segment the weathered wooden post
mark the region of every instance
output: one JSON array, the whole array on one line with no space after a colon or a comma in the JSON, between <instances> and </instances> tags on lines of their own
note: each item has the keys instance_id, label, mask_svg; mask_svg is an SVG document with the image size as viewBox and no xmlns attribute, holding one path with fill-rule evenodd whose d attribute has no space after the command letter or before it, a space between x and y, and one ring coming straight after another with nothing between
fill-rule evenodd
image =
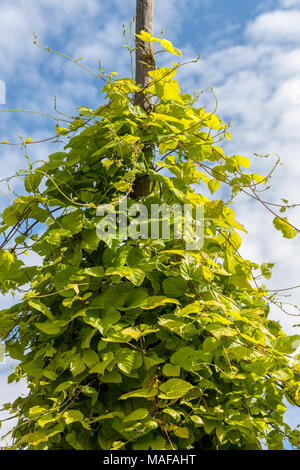
<instances>
[{"instance_id":1,"label":"weathered wooden post","mask_svg":"<svg viewBox=\"0 0 300 470\"><path fill-rule=\"evenodd\" d=\"M136 51L136 68L135 75L136 83L140 85L144 88L149 84L149 78L148 71L154 68L154 57L152 45L145 42L136 37L137 44ZM139 34L143 30L153 35L153 26L154 0L136 0L136 34ZM144 173L136 175L132 190L131 197L137 200L144 196L148 195L150 191L150 176ZM135 94L135 104L141 106L146 111L150 110L152 101L151 96L141 92ZM153 148L152 144L144 147L145 154L153 154Z\"/></svg>"},{"instance_id":2,"label":"weathered wooden post","mask_svg":"<svg viewBox=\"0 0 300 470\"><path fill-rule=\"evenodd\" d=\"M136 62L136 71L135 78L137 83L143 87L148 86L149 80L148 71L152 69L154 64L154 58L151 44L149 49L149 44L144 42L137 37ZM154 0L136 0L136 34L139 34L143 30L153 35L153 22ZM143 93L137 93L136 95L135 102L145 109L149 106L149 99Z\"/></svg>"}]
</instances>

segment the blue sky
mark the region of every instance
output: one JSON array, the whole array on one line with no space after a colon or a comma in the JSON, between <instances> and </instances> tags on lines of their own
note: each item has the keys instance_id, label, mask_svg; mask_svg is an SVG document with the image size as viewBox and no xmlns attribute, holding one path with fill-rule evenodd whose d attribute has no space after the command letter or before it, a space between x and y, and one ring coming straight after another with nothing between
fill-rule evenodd
<instances>
[{"instance_id":1,"label":"blue sky","mask_svg":"<svg viewBox=\"0 0 300 470\"><path fill-rule=\"evenodd\" d=\"M232 142L224 149L231 154L238 153L252 158L254 152L261 154L276 152L280 154L283 165L274 176L272 186L265 197L274 203L283 198L299 203L300 150L299 116L300 112L300 0L155 0L155 33L165 27L165 37L171 40L183 53L185 59L191 59L202 53L200 61L181 70L179 75L180 83L186 92L213 87L219 102L217 114L232 123ZM58 111L75 114L76 107L84 105L96 108L103 101L100 92L102 84L70 61L42 50L33 44L33 31L38 34L40 43L75 57L85 57L84 64L97 71L99 58L107 72L118 71L121 76L128 76L130 72L128 53L123 47L122 24L128 26L135 12L135 0L34 0L2 0L0 10L0 79L6 83L6 104L0 104L0 111L11 109L28 109L53 114L53 95L57 96ZM299 239L285 240L272 226L272 216L254 202L242 197L235 208L239 221L249 229L242 250L244 257L259 262L275 262L274 275L267 285L271 288L287 287L299 284L300 274L299 251ZM17 133L37 140L53 135L54 123L49 118L26 114L0 112L0 140L18 141ZM0 180L24 166L23 150L0 145ZM4 402L25 390L24 384L6 385L6 379L11 362L7 360L6 365L0 365L0 401ZM297 329L292 326L300 320L274 309L271 316L282 324L286 333L295 334ZM33 159L43 158L57 149L54 144L47 142L30 148ZM273 164L270 160L255 158L253 162L254 171L266 173ZM288 420L293 426L300 422L298 411L289 409ZM300 305L300 295L297 289L287 301ZM287 215L299 227L299 209ZM1 297L0 308L9 305L13 300L8 297ZM211 107L212 101L208 95L203 95L203 103ZM0 196L0 209L8 203ZM288 307L290 313L296 313L292 307ZM31 255L28 262L35 262ZM0 189L5 190L5 185L0 185Z\"/></svg>"}]
</instances>

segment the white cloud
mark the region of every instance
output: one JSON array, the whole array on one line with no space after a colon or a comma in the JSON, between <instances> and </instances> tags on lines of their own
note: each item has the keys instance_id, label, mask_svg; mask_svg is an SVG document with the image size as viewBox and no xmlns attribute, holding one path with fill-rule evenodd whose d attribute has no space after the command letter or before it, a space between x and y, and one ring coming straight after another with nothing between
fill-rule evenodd
<instances>
[{"instance_id":1,"label":"white cloud","mask_svg":"<svg viewBox=\"0 0 300 470\"><path fill-rule=\"evenodd\" d=\"M265 13L260 15L252 22L247 26L246 33L251 40L264 43L268 42L273 44L285 42L300 43L300 11L295 9L293 10L277 10Z\"/></svg>"},{"instance_id":2,"label":"white cloud","mask_svg":"<svg viewBox=\"0 0 300 470\"><path fill-rule=\"evenodd\" d=\"M298 7L300 7L300 0L279 0L280 7L281 6L285 8Z\"/></svg>"}]
</instances>

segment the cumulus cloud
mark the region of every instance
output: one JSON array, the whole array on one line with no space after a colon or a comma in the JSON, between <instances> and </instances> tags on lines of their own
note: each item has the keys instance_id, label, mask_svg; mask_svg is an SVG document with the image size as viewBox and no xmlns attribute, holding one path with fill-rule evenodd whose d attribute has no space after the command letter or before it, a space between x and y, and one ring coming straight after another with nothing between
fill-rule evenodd
<instances>
[{"instance_id":1,"label":"cumulus cloud","mask_svg":"<svg viewBox=\"0 0 300 470\"><path fill-rule=\"evenodd\" d=\"M298 7L300 7L300 0L279 0L280 7L281 6L285 8Z\"/></svg>"},{"instance_id":2,"label":"cumulus cloud","mask_svg":"<svg viewBox=\"0 0 300 470\"><path fill-rule=\"evenodd\" d=\"M281 44L282 42L286 43L291 42L299 44L300 42L299 28L300 18L300 11L295 9L291 10L276 10L262 14L247 26L246 33L249 37L249 39L259 42L263 41L274 44L278 43Z\"/></svg>"}]
</instances>

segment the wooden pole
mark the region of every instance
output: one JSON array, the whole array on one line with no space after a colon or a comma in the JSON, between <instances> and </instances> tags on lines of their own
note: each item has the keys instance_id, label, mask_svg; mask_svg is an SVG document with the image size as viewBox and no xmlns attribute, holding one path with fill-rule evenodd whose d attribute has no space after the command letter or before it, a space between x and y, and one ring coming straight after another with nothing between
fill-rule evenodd
<instances>
[{"instance_id":1,"label":"wooden pole","mask_svg":"<svg viewBox=\"0 0 300 470\"><path fill-rule=\"evenodd\" d=\"M149 49L149 44L144 42L137 38L136 37L137 42L136 57L136 83L144 87L148 86L149 80L148 71L152 69L154 65L154 59L153 50L151 44ZM154 0L136 0L136 34L139 34L143 30L153 35L153 22ZM146 110L149 105L149 97L148 97L141 93L137 93L135 97L135 104L140 106Z\"/></svg>"},{"instance_id":2,"label":"wooden pole","mask_svg":"<svg viewBox=\"0 0 300 470\"><path fill-rule=\"evenodd\" d=\"M138 38L136 38L137 45L136 52L136 83L144 88L149 84L149 80L148 71L154 68L155 64L154 59L154 52L151 43L149 49L149 44L142 41ZM154 0L136 0L136 34L139 34L143 30L153 35L153 24ZM132 188L131 198L138 200L143 197L149 195L151 181L150 176L146 173L142 173L136 175ZM150 95L147 95L141 92L135 94L135 105L141 106L144 110L148 112L151 110L152 100ZM144 145L144 156L145 160L152 160L153 156L153 145Z\"/></svg>"}]
</instances>

